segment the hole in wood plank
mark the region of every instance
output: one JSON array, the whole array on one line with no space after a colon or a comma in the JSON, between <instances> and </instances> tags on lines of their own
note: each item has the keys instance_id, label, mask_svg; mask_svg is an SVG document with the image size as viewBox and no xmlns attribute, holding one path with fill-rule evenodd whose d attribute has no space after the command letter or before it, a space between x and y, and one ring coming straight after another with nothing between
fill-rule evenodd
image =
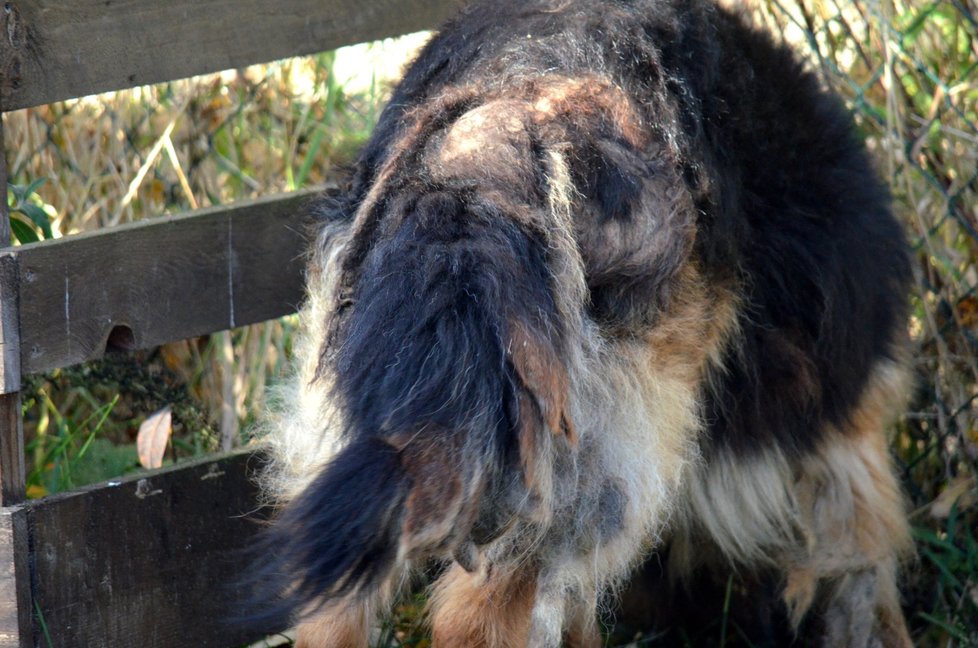
<instances>
[{"instance_id":1,"label":"hole in wood plank","mask_svg":"<svg viewBox=\"0 0 978 648\"><path fill-rule=\"evenodd\" d=\"M110 353L127 352L135 350L136 346L134 333L128 325L121 324L113 327L108 336L105 350L107 354Z\"/></svg>"}]
</instances>

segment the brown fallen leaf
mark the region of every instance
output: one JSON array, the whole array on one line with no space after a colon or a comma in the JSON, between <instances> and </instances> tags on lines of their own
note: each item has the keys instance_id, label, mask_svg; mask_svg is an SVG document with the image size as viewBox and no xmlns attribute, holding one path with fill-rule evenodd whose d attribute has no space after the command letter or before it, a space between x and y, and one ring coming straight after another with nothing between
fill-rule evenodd
<instances>
[{"instance_id":1,"label":"brown fallen leaf","mask_svg":"<svg viewBox=\"0 0 978 648\"><path fill-rule=\"evenodd\" d=\"M959 301L957 305L957 313L962 326L970 328L978 327L978 298L974 295L968 295Z\"/></svg>"},{"instance_id":2,"label":"brown fallen leaf","mask_svg":"<svg viewBox=\"0 0 978 648\"><path fill-rule=\"evenodd\" d=\"M162 466L163 459L167 445L172 432L172 415L170 406L167 406L151 415L140 425L137 437L137 450L140 463L144 468L158 468Z\"/></svg>"}]
</instances>

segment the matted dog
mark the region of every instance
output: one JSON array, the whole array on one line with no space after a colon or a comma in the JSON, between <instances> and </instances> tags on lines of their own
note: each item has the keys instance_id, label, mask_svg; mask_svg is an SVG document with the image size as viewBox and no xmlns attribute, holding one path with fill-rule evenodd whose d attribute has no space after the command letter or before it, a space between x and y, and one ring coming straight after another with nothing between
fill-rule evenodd
<instances>
[{"instance_id":1,"label":"matted dog","mask_svg":"<svg viewBox=\"0 0 978 648\"><path fill-rule=\"evenodd\" d=\"M437 647L599 646L595 608L643 557L669 544L669 571L677 576L715 567L776 574L785 615L796 628L805 623L826 647L908 646L895 580L898 558L909 546L907 526L884 437L888 416L901 406L907 384L904 317L909 271L904 239L848 114L789 50L708 2L677 0L495 0L469 8L435 35L406 73L344 188L317 202L318 237L312 250L295 379L283 396L271 438L274 457L266 492L284 507L265 539L269 550L262 577L276 596L269 609L295 613L300 646L363 646L406 574L433 559L447 563L430 596L430 624Z\"/></svg>"}]
</instances>

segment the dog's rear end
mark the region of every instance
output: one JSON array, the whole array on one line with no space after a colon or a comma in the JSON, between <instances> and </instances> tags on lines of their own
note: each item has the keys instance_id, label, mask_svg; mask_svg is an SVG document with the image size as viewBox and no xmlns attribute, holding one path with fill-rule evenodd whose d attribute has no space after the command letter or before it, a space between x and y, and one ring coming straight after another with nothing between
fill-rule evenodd
<instances>
[{"instance_id":1,"label":"dog's rear end","mask_svg":"<svg viewBox=\"0 0 978 648\"><path fill-rule=\"evenodd\" d=\"M435 585L430 605L435 643L448 646L599 645L594 613L600 597L616 588L646 551L669 545L670 570L681 578L723 565L778 574L785 613L794 627L815 617L825 646L909 646L894 583L897 558L909 543L899 495L888 460L882 429L906 389L901 332L908 268L900 232L844 112L784 49L707 4L648 0L641 2L504 2L476 6L444 29L423 51L392 98L345 191L320 200L321 229L310 263L296 378L282 397L267 488L285 507L265 539L270 556L260 578L277 598L267 611L300 613L300 645L366 646L370 625L413 565L435 557L450 565Z\"/></svg>"}]
</instances>

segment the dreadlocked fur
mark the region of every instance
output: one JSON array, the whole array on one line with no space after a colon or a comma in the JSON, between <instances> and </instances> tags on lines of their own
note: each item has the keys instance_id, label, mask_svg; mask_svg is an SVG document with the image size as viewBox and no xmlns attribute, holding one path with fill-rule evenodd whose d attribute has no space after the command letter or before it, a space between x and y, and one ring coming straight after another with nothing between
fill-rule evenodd
<instances>
[{"instance_id":1,"label":"dreadlocked fur","mask_svg":"<svg viewBox=\"0 0 978 648\"><path fill-rule=\"evenodd\" d=\"M371 625L413 566L435 557L449 564L433 588L429 612L436 646L600 646L595 607L650 550L661 551L671 574L664 587L732 563L740 572L769 575L790 631L811 627L825 646L909 646L895 583L896 561L910 543L882 432L906 390L903 327L909 270L901 231L889 213L886 195L844 109L788 51L728 12L698 0L494 0L468 8L429 42L401 82L343 190L323 197L316 206L320 230L311 255L295 377L280 398L265 489L283 508L267 535L260 579L273 595L264 612L295 614L301 646L366 646Z\"/></svg>"}]
</instances>

